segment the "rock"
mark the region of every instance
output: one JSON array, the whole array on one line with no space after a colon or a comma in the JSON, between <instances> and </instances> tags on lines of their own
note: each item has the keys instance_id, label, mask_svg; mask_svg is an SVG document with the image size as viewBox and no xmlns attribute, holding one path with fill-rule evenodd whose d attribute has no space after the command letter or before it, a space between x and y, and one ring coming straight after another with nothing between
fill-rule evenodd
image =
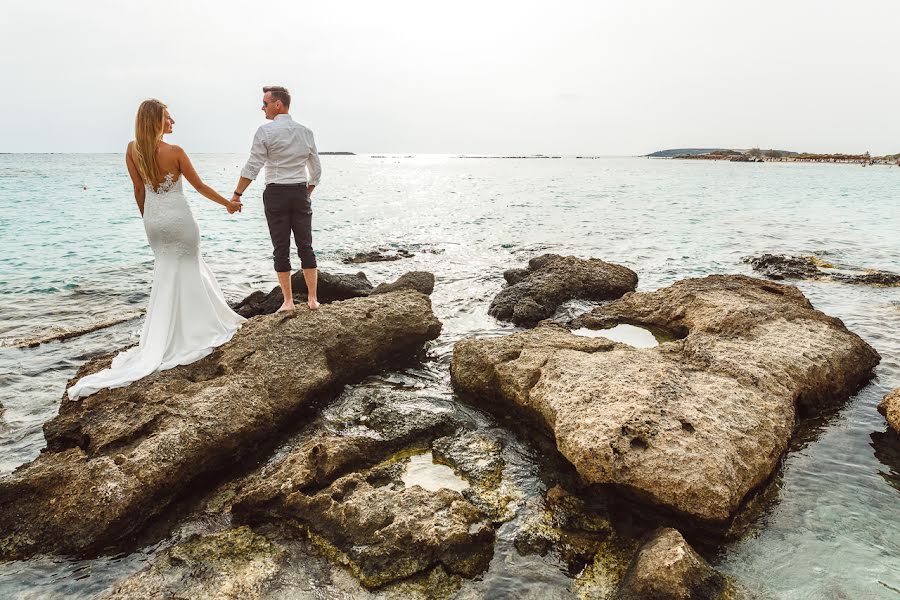
<instances>
[{"instance_id":1,"label":"rock","mask_svg":"<svg viewBox=\"0 0 900 600\"><path fill-rule=\"evenodd\" d=\"M338 552L338 560L346 563L366 587L378 587L393 581L401 580L438 566L443 567L447 572L473 577L486 569L493 552L493 528L482 513L456 491L443 488L431 492L418 486L400 487L389 483L390 472L376 467L365 474L355 472L340 478L320 492L310 495L295 491L285 493L266 506L268 517L295 521ZM240 518L247 518L248 511L258 508L241 503L234 506Z\"/></svg>"},{"instance_id":2,"label":"rock","mask_svg":"<svg viewBox=\"0 0 900 600\"><path fill-rule=\"evenodd\" d=\"M361 252L352 256L343 258L342 261L345 264L357 264L373 262L395 261L406 258L411 258L415 256L414 254L405 249L399 249L393 252L382 248L377 250L366 252Z\"/></svg>"},{"instance_id":3,"label":"rock","mask_svg":"<svg viewBox=\"0 0 900 600\"><path fill-rule=\"evenodd\" d=\"M403 289L412 289L424 294L429 295L433 292L435 281L434 275L429 272L416 271L406 273L398 278L395 282L379 284L371 293L374 294L380 294L387 293Z\"/></svg>"},{"instance_id":4,"label":"rock","mask_svg":"<svg viewBox=\"0 0 900 600\"><path fill-rule=\"evenodd\" d=\"M503 276L508 285L515 285L530 275L532 271L527 268L515 268L504 271Z\"/></svg>"},{"instance_id":5,"label":"rock","mask_svg":"<svg viewBox=\"0 0 900 600\"><path fill-rule=\"evenodd\" d=\"M785 279L824 280L830 280L848 283L891 287L900 286L900 274L877 270L853 268L837 270L835 266L815 256L799 256L764 254L758 257L748 257L744 259L755 270L770 278L778 280Z\"/></svg>"},{"instance_id":6,"label":"rock","mask_svg":"<svg viewBox=\"0 0 900 600\"><path fill-rule=\"evenodd\" d=\"M500 291L492 301L488 314L498 319L511 321L518 325L532 326L541 320L551 317L558 306L571 299L594 300L610 300L634 290L637 284L637 275L628 268L596 259L582 259L571 256L565 257L553 254L546 254L529 260L528 269L515 269L504 272L504 276L509 285Z\"/></svg>"},{"instance_id":7,"label":"rock","mask_svg":"<svg viewBox=\"0 0 900 600\"><path fill-rule=\"evenodd\" d=\"M481 404L513 406L545 427L554 437L559 450L586 483L608 485L650 504L717 525L733 516L745 498L772 475L786 449L800 410L813 410L830 401L845 399L867 382L880 358L874 349L846 329L842 322L815 310L798 289L744 276L714 276L685 280L655 292L630 294L581 316L573 325L601 328L624 322L667 331L673 340L652 348L638 349L601 338L577 336L560 326L548 322L530 331L486 339L468 338L455 344L451 368L452 385Z\"/></svg>"},{"instance_id":8,"label":"rock","mask_svg":"<svg viewBox=\"0 0 900 600\"><path fill-rule=\"evenodd\" d=\"M309 434L309 439L299 444L273 465L269 466L246 483L237 502L236 512L246 514L257 512L254 507L266 506L289 491L313 492L327 486L339 477L356 470L364 470L409 446L427 447L434 439L449 433L457 426L455 422L435 413L424 413L417 419L406 418L382 404L366 415L365 424L375 426L368 431L369 435L336 435L318 428Z\"/></svg>"},{"instance_id":9,"label":"rock","mask_svg":"<svg viewBox=\"0 0 900 600\"><path fill-rule=\"evenodd\" d=\"M648 541L642 545L630 564L614 595L614 600L710 600L717 597L726 590L726 580L690 547L678 531L671 528L662 528L653 533Z\"/></svg>"},{"instance_id":10,"label":"rock","mask_svg":"<svg viewBox=\"0 0 900 600\"><path fill-rule=\"evenodd\" d=\"M513 482L502 477L506 463L503 456L504 449L497 430L478 430L476 431L457 431L452 435L436 439L432 444L432 454L435 460L442 464L451 465L455 473L462 475L470 487L463 492L464 497L494 521L499 522L509 520L515 516L515 505L522 501L524 494Z\"/></svg>"},{"instance_id":11,"label":"rock","mask_svg":"<svg viewBox=\"0 0 900 600\"><path fill-rule=\"evenodd\" d=\"M213 534L198 536L170 547L153 560L151 565L120 582L107 594L103 596L103 600L129 600L137 598L189 598L193 600L217 600L222 599L247 600L267 597L275 577L280 573L286 554L284 549L245 527L241 527Z\"/></svg>"},{"instance_id":12,"label":"rock","mask_svg":"<svg viewBox=\"0 0 900 600\"><path fill-rule=\"evenodd\" d=\"M457 491L441 488L432 492L417 486L405 487L399 477L402 463L390 459L370 469L360 469L359 465L384 456L385 451L404 441L398 438L386 444L370 438L313 438L261 475L238 495L233 507L234 516L239 521L256 525L262 523L295 523L337 561L347 565L366 587L378 587L438 568L470 578L486 569L492 555L493 529L487 518ZM412 431L409 440L433 436L437 431ZM334 479L339 473L348 471L352 465L355 471Z\"/></svg>"},{"instance_id":13,"label":"rock","mask_svg":"<svg viewBox=\"0 0 900 600\"><path fill-rule=\"evenodd\" d=\"M363 272L359 272L354 275L348 274L332 274L318 270L317 289L317 297L320 303L326 303L353 298L368 296L372 290L372 286ZM261 291L255 291L233 307L235 311L247 318L263 314L271 314L276 312L283 302L283 296L280 286L276 286L267 294ZM291 275L292 291L296 302L301 306L306 304L307 288L302 270Z\"/></svg>"},{"instance_id":14,"label":"rock","mask_svg":"<svg viewBox=\"0 0 900 600\"><path fill-rule=\"evenodd\" d=\"M591 512L581 498L570 493L557 483L548 490L542 506L532 511L523 511L526 516L522 520L513 541L516 549L521 555L534 554L545 555L552 551L572 569L577 571L577 565L582 565L602 552L605 564L612 574L606 573L607 587L611 590L621 577L636 546L618 536L607 514Z\"/></svg>"},{"instance_id":15,"label":"rock","mask_svg":"<svg viewBox=\"0 0 900 600\"><path fill-rule=\"evenodd\" d=\"M59 415L45 425L47 451L0 482L0 557L26 557L38 552L85 553L123 540L165 509L200 477L209 482L241 460L275 444L279 432L295 423L315 402L335 394L343 386L416 353L425 342L439 336L441 325L432 312L430 298L417 292L406 290L369 298L359 298L325 306L319 310L251 319L231 341L200 361L151 375L127 387L101 391L80 401L62 400ZM90 362L77 373L76 378L108 365L109 358Z\"/></svg>"},{"instance_id":16,"label":"rock","mask_svg":"<svg viewBox=\"0 0 900 600\"><path fill-rule=\"evenodd\" d=\"M878 406L878 411L885 417L888 424L892 430L900 435L900 388L897 388L885 396Z\"/></svg>"},{"instance_id":17,"label":"rock","mask_svg":"<svg viewBox=\"0 0 900 600\"><path fill-rule=\"evenodd\" d=\"M324 411L324 420L301 433L301 440L290 450L252 476L239 489L231 509L235 520L255 527L289 523L311 538L332 560L347 565L366 587L380 587L439 569L469 578L485 570L492 554L493 528L488 517L458 492L442 488L432 492L417 486L406 487L401 476L407 459L414 454L423 454L437 439L450 455L462 450L452 441L461 425L450 412L411 411L409 395L398 391L372 391L359 386L340 402ZM341 431L336 432L334 416L342 416Z\"/></svg>"},{"instance_id":18,"label":"rock","mask_svg":"<svg viewBox=\"0 0 900 600\"><path fill-rule=\"evenodd\" d=\"M753 269L768 277L779 280L784 278L807 279L815 279L820 276L820 272L812 257L800 257L785 255L764 254L758 257L748 257L743 260L750 264Z\"/></svg>"}]
</instances>

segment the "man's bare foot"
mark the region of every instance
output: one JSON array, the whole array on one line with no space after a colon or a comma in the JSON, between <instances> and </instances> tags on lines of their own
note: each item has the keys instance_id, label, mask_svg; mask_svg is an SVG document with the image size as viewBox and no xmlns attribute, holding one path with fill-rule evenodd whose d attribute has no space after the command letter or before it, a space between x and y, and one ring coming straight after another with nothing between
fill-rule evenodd
<instances>
[{"instance_id":1,"label":"man's bare foot","mask_svg":"<svg viewBox=\"0 0 900 600\"><path fill-rule=\"evenodd\" d=\"M320 306L319 302L315 299L309 299L307 304L310 310L317 310Z\"/></svg>"},{"instance_id":2,"label":"man's bare foot","mask_svg":"<svg viewBox=\"0 0 900 600\"><path fill-rule=\"evenodd\" d=\"M293 303L287 304L289 303L283 303L280 308L276 311L277 313L286 312L291 312L295 310L295 307Z\"/></svg>"}]
</instances>

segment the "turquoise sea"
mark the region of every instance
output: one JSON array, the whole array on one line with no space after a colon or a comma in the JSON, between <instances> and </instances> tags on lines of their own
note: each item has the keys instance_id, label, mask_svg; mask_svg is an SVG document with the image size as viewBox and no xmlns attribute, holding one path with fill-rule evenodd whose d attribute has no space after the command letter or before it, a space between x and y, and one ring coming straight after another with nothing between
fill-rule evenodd
<instances>
[{"instance_id":1,"label":"turquoise sea","mask_svg":"<svg viewBox=\"0 0 900 600\"><path fill-rule=\"evenodd\" d=\"M429 155L389 156L323 156L324 180L313 196L314 238L322 269L334 272L364 271L375 285L409 270L430 270L438 278L432 302L445 330L430 350L434 364L416 373L424 402L460 404L447 383L452 344L467 335L515 330L487 316L489 301L503 284L502 272L546 251L598 258L632 267L640 277L639 290L653 290L680 279L716 273L752 273L741 257L765 252L814 254L838 265L900 271L900 167L817 164L758 164L618 158L503 159ZM87 358L136 342L149 292L152 260L121 155L12 155L0 155L0 438L0 477L36 457L43 446L42 423L55 414L67 380ZM874 407L889 390L900 386L900 288L877 288L830 282L794 282L821 311L839 317L883 356L875 380L844 405L803 424L762 510L744 536L724 546L714 559L718 567L764 599L900 599L900 448ZM190 190L189 197L202 234L202 251L230 301L275 285L259 183L246 192L244 213L234 216ZM142 567L159 549L155 546L130 555L81 560L50 557L0 563L0 598L96 597L120 578ZM571 578L552 556L524 558L500 544L490 571L469 591L483 597L513 597L526 588L537 597L576 597ZM196 155L193 161L204 180L223 193L233 190L244 155ZM416 257L395 262L344 266L342 256L379 247L409 249ZM26 342L119 322L76 337L25 347ZM571 315L590 307L576 301L562 308Z\"/></svg>"}]
</instances>

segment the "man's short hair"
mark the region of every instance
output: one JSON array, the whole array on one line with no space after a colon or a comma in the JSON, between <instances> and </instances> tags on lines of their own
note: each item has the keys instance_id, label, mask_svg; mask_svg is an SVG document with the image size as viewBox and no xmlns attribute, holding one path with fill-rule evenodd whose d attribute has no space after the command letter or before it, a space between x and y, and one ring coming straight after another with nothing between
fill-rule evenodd
<instances>
[{"instance_id":1,"label":"man's short hair","mask_svg":"<svg viewBox=\"0 0 900 600\"><path fill-rule=\"evenodd\" d=\"M286 108L290 107L291 97L287 88L280 86L267 86L263 87L263 93L270 93L273 100L280 100Z\"/></svg>"}]
</instances>

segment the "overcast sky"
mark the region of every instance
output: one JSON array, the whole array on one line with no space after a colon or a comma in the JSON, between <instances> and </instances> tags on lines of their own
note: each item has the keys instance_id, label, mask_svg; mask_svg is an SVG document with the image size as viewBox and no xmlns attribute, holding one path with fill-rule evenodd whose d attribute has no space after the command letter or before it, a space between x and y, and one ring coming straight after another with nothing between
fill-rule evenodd
<instances>
[{"instance_id":1,"label":"overcast sky","mask_svg":"<svg viewBox=\"0 0 900 600\"><path fill-rule=\"evenodd\" d=\"M486 153L641 154L670 147L767 147L822 152L900 153L900 58L897 53L900 1L624 1L550 2L496 1L412 2L193 0L46 0L2 3L0 123L0 152L119 152L132 137L134 113L141 100L155 96L168 104L177 124L171 140L191 152L247 152L255 128L262 122L260 86L281 84L293 91L293 118L313 128L320 150L347 150L362 153Z\"/></svg>"}]
</instances>

